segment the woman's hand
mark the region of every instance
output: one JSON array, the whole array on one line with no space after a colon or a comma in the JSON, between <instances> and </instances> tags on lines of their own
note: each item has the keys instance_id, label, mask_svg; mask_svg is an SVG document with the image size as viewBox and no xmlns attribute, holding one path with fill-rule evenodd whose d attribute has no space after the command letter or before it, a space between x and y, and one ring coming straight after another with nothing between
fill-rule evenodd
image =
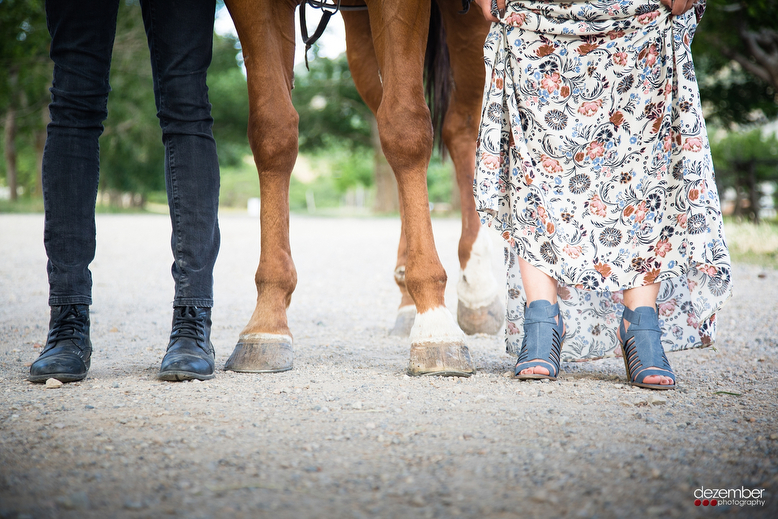
<instances>
[{"instance_id":1,"label":"woman's hand","mask_svg":"<svg viewBox=\"0 0 778 519\"><path fill-rule=\"evenodd\" d=\"M475 0L475 2L479 7L483 14L485 19L490 22L499 22L499 19L491 14L492 0ZM505 10L505 6L506 0L497 0L497 6L499 11L502 12Z\"/></svg>"},{"instance_id":2,"label":"woman's hand","mask_svg":"<svg viewBox=\"0 0 778 519\"><path fill-rule=\"evenodd\" d=\"M696 3L696 0L660 0L661 3L671 10L673 15L680 15L684 13L693 8Z\"/></svg>"}]
</instances>

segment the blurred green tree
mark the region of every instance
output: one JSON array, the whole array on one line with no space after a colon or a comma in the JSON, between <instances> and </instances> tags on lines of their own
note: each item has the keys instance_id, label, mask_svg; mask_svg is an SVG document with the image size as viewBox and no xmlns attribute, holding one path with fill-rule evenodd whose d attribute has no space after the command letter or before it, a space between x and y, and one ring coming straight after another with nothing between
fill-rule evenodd
<instances>
[{"instance_id":1,"label":"blurred green tree","mask_svg":"<svg viewBox=\"0 0 778 519\"><path fill-rule=\"evenodd\" d=\"M745 217L754 222L759 222L760 200L763 195L761 188L762 183L778 181L778 140L774 134L765 135L759 128L744 132L730 132L725 138L711 143L711 150L716 167L717 179L717 187L721 194L727 187L735 190L736 196L732 215Z\"/></svg>"},{"instance_id":2,"label":"blurred green tree","mask_svg":"<svg viewBox=\"0 0 778 519\"><path fill-rule=\"evenodd\" d=\"M345 145L351 148L361 147L371 148L370 111L360 97L352 80L345 54L341 54L338 58L330 59L315 55L309 62L311 69L307 71L298 67L292 92L293 103L300 116L299 131L299 151L310 152L329 147ZM312 52L316 52L316 46Z\"/></svg>"},{"instance_id":3,"label":"blurred green tree","mask_svg":"<svg viewBox=\"0 0 778 519\"><path fill-rule=\"evenodd\" d=\"M332 60L318 55L314 46L308 70L298 66L295 77L295 86L292 92L292 101L299 115L299 151L312 155L316 163L326 163L333 173L335 189L341 194L358 185L368 187L374 184L376 172L383 157L378 140L373 115L361 98L353 82L345 53ZM386 164L390 176L392 170Z\"/></svg>"},{"instance_id":4,"label":"blurred green tree","mask_svg":"<svg viewBox=\"0 0 778 519\"><path fill-rule=\"evenodd\" d=\"M760 123L778 116L778 34L778 3L774 0L708 0L706 11L693 43L693 52L701 93L706 109L706 116L708 120L730 129L739 124Z\"/></svg>"},{"instance_id":5,"label":"blurred green tree","mask_svg":"<svg viewBox=\"0 0 778 519\"><path fill-rule=\"evenodd\" d=\"M120 3L112 58L110 78L111 91L108 103L108 117L104 124L104 131L100 141L100 190L108 195L113 205L122 193L131 193L135 195L132 199L132 205L143 205L147 192L164 190L164 149L161 142L161 132L156 114L149 52L139 2L126 1Z\"/></svg>"},{"instance_id":6,"label":"blurred green tree","mask_svg":"<svg viewBox=\"0 0 778 519\"><path fill-rule=\"evenodd\" d=\"M45 108L49 99L47 88L50 81L52 68L48 55L49 35L46 26L42 0L0 0L0 69L6 72L0 75L0 112L4 128L2 168L11 199L16 200L20 189L29 194L40 191L39 171L47 121Z\"/></svg>"},{"instance_id":7,"label":"blurred green tree","mask_svg":"<svg viewBox=\"0 0 778 519\"><path fill-rule=\"evenodd\" d=\"M236 38L214 34L213 59L208 71L209 99L212 105L212 114L214 121L213 131L217 144L220 165L225 166L233 166L238 164L244 156L251 153L247 138L249 105L246 79L239 64L240 46Z\"/></svg>"}]
</instances>

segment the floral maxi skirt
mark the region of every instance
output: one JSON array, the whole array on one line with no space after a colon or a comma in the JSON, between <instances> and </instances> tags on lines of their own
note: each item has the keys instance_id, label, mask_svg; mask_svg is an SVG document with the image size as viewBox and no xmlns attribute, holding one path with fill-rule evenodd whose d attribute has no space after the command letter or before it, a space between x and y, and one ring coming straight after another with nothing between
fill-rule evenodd
<instances>
[{"instance_id":1,"label":"floral maxi skirt","mask_svg":"<svg viewBox=\"0 0 778 519\"><path fill-rule=\"evenodd\" d=\"M621 354L615 332L622 312L622 290L658 282L662 283L657 303L666 351L710 345L715 338L715 314L731 294L731 265L723 234L721 212L690 47L704 4L680 16L674 16L656 0L592 1L576 2L510 1L500 23L494 23L484 46L487 72L473 192L482 222L497 230L506 241L507 295L506 345L509 352L518 353L521 345L525 299L516 257L520 257L558 281L559 302L568 331L561 356L567 361L592 359Z\"/></svg>"}]
</instances>

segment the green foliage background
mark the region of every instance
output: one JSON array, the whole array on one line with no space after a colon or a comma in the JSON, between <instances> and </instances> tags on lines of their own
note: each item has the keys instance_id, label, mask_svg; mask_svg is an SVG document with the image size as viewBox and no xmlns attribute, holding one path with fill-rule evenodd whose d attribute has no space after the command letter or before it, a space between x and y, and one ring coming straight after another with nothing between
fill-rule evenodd
<instances>
[{"instance_id":1,"label":"green foliage background","mask_svg":"<svg viewBox=\"0 0 778 519\"><path fill-rule=\"evenodd\" d=\"M768 31L778 31L778 2L774 0L750 0L746 1L724 0L707 0L706 10L693 41L692 50L701 96L705 103L707 121L731 130L737 125L763 123L778 116L777 88L745 70L723 52L738 53L748 57L750 53L739 34L741 26L753 32Z\"/></svg>"},{"instance_id":2,"label":"green foliage background","mask_svg":"<svg viewBox=\"0 0 778 519\"><path fill-rule=\"evenodd\" d=\"M42 146L46 121L42 115L48 104L48 87L50 83L52 66L48 56L49 36L43 11L44 0L0 0L0 76L0 124L4 124L8 108L13 107L15 111L18 138L15 143L18 156L19 185L28 196L39 193L40 188L36 181L37 159L37 147ZM3 159L0 163L0 171L3 185L6 175L6 163ZM0 140L0 145L5 153L5 143Z\"/></svg>"}]
</instances>

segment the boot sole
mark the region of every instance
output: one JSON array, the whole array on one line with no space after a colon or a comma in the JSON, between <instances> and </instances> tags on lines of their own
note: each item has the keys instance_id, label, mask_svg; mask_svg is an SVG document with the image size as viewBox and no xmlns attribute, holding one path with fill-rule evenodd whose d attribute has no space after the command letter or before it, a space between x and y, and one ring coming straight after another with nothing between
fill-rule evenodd
<instances>
[{"instance_id":1,"label":"boot sole","mask_svg":"<svg viewBox=\"0 0 778 519\"><path fill-rule=\"evenodd\" d=\"M215 374L207 375L184 371L167 371L158 373L158 379L168 381L202 380L200 381L209 380L215 378Z\"/></svg>"},{"instance_id":2,"label":"boot sole","mask_svg":"<svg viewBox=\"0 0 778 519\"><path fill-rule=\"evenodd\" d=\"M28 381L35 383L45 383L48 379L53 378L63 383L73 382L80 381L86 378L87 374L86 373L78 375L75 375L67 373L55 373L53 374L37 375L33 376L33 375L28 376Z\"/></svg>"}]
</instances>

